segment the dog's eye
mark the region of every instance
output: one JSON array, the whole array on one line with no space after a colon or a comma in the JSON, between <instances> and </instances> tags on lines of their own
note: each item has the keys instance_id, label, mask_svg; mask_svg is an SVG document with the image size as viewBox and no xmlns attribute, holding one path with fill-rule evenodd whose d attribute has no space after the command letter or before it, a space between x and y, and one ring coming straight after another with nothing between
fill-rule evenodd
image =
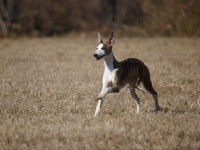
<instances>
[{"instance_id":1,"label":"dog's eye","mask_svg":"<svg viewBox=\"0 0 200 150\"><path fill-rule=\"evenodd\" d=\"M106 47L102 47L102 50L106 50Z\"/></svg>"}]
</instances>

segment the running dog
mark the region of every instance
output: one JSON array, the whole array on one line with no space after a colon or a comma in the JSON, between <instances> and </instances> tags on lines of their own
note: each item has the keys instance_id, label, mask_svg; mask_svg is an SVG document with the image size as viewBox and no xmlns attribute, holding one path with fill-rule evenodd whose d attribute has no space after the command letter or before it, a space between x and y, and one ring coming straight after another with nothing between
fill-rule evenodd
<instances>
[{"instance_id":1,"label":"running dog","mask_svg":"<svg viewBox=\"0 0 200 150\"><path fill-rule=\"evenodd\" d=\"M120 89L121 89L127 85L128 88L132 97L136 100L137 108L137 113L139 113L140 109L140 100L136 94L135 92L135 88L139 89L139 90L143 91L142 89L137 86L142 82L145 88L153 97L155 101L155 106L156 110L160 110L160 107L158 102L157 93L154 89L151 82L149 69L147 67L141 60L134 58L129 58L123 61L119 62L115 59L112 48L114 44L114 36L113 32L112 32L107 42L108 43L103 43L99 33L98 34L98 45L96 49L96 51L93 56L97 59L96 60L104 59L104 66L105 66L103 78L102 83L102 89L96 100L98 100L98 104L97 104L94 116L98 116L99 113L102 105L105 98L106 94L111 93L116 93L120 91Z\"/></svg>"}]
</instances>

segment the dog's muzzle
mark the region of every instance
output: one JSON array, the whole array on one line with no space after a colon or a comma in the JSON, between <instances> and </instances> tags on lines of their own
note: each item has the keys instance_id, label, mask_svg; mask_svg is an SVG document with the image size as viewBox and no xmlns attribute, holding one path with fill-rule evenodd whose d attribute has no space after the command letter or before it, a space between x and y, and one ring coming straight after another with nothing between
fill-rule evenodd
<instances>
[{"instance_id":1,"label":"dog's muzzle","mask_svg":"<svg viewBox=\"0 0 200 150\"><path fill-rule=\"evenodd\" d=\"M100 60L101 58L105 56L106 55L99 56L99 55L95 53L93 56L97 59L95 60Z\"/></svg>"}]
</instances>

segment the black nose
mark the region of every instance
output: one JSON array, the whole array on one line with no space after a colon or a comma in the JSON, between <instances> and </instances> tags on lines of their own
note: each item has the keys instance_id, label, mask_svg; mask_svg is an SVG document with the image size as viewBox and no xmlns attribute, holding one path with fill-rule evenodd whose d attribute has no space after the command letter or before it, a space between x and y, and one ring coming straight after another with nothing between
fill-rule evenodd
<instances>
[{"instance_id":1,"label":"black nose","mask_svg":"<svg viewBox=\"0 0 200 150\"><path fill-rule=\"evenodd\" d=\"M96 53L92 56L96 57L98 55Z\"/></svg>"}]
</instances>

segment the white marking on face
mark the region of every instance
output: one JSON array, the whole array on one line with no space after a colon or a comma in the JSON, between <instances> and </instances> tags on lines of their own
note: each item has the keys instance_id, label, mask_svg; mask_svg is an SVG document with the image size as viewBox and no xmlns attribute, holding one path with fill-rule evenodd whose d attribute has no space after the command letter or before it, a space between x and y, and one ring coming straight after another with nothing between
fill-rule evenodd
<instances>
[{"instance_id":1,"label":"white marking on face","mask_svg":"<svg viewBox=\"0 0 200 150\"><path fill-rule=\"evenodd\" d=\"M99 56L101 56L105 55L105 51L103 49L102 51L103 44L101 42L97 47L97 49L95 53L96 54Z\"/></svg>"}]
</instances>

